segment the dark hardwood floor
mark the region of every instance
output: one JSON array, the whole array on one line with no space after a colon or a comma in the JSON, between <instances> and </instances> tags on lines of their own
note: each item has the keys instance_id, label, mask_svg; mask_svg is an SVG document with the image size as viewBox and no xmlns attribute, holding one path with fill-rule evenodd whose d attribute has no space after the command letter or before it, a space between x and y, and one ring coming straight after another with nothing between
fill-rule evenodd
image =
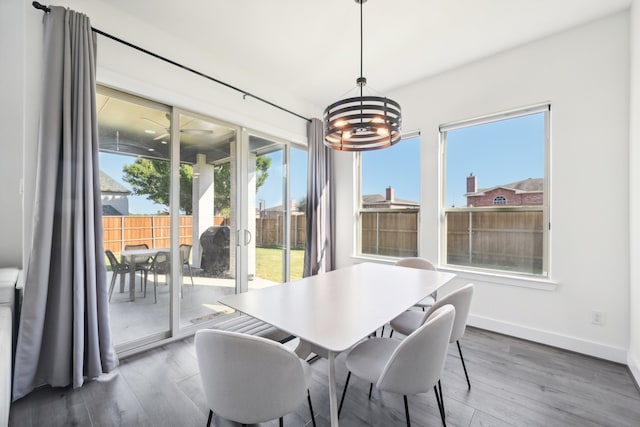
<instances>
[{"instance_id":1,"label":"dark hardwood floor","mask_svg":"<svg viewBox=\"0 0 640 427\"><path fill-rule=\"evenodd\" d=\"M456 346L451 344L442 382L448 426L640 426L640 394L625 366L469 327L461 342L473 389L468 391ZM208 409L203 397L192 338L121 360L120 368L106 378L91 382L78 390L43 388L12 404L9 426L206 426ZM352 376L340 422L340 426L405 426L402 396L374 391L371 400L367 400L368 384ZM313 363L314 379L311 391L318 426L329 426L327 360L320 359ZM408 397L413 426L442 426L433 393ZM296 412L285 416L285 426L311 425L306 401ZM341 392L346 376L342 355L337 362L338 385ZM233 426L237 424L215 417L214 426ZM261 426L278 426L275 421Z\"/></svg>"}]
</instances>

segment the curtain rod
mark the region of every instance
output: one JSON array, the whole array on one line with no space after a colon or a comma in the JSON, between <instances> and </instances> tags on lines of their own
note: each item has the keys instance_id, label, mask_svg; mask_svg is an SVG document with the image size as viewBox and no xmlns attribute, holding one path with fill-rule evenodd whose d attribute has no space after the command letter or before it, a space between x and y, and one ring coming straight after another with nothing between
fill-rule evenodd
<instances>
[{"instance_id":1,"label":"curtain rod","mask_svg":"<svg viewBox=\"0 0 640 427\"><path fill-rule=\"evenodd\" d=\"M107 33L93 27L91 27L91 30L96 33L132 48L153 57L195 74L243 94L243 99L248 96L276 108L309 122L312 120L310 119L265 99L208 75L153 52L126 41ZM49 13L51 9L47 6L43 5L36 1L33 1L32 4L34 8L41 10L45 13Z\"/></svg>"}]
</instances>

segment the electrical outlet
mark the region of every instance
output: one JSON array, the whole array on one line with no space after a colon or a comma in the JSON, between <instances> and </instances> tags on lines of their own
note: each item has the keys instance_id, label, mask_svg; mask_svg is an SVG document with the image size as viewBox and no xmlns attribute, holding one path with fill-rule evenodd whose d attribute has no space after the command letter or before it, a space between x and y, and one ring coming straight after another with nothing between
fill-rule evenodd
<instances>
[{"instance_id":1,"label":"electrical outlet","mask_svg":"<svg viewBox=\"0 0 640 427\"><path fill-rule=\"evenodd\" d=\"M592 313L592 324L597 325L604 325L605 323L605 315L603 311L599 310L593 310Z\"/></svg>"}]
</instances>

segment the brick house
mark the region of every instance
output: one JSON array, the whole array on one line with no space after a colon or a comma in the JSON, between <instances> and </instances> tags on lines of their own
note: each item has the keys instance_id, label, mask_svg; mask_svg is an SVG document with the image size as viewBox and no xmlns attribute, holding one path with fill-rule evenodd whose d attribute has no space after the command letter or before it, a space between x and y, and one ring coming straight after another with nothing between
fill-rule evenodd
<instances>
[{"instance_id":1,"label":"brick house","mask_svg":"<svg viewBox=\"0 0 640 427\"><path fill-rule=\"evenodd\" d=\"M530 178L515 182L477 190L477 177L472 174L467 177L466 188L467 207L496 206L506 206L539 205L543 204L544 190L544 182L543 178Z\"/></svg>"}]
</instances>

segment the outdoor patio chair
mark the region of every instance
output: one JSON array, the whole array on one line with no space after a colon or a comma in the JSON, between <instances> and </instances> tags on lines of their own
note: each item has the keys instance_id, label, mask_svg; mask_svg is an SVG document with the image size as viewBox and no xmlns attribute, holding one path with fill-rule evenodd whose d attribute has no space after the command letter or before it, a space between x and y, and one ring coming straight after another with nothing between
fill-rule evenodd
<instances>
[{"instance_id":1,"label":"outdoor patio chair","mask_svg":"<svg viewBox=\"0 0 640 427\"><path fill-rule=\"evenodd\" d=\"M191 281L192 286L194 286L193 273L192 267L190 263L190 256L192 248L192 245L186 244L180 244L179 249L182 262L183 272L185 269L189 273ZM186 265L186 269L184 268Z\"/></svg>"},{"instance_id":2,"label":"outdoor patio chair","mask_svg":"<svg viewBox=\"0 0 640 427\"><path fill-rule=\"evenodd\" d=\"M143 279L141 279L141 292L143 289L143 280L145 288L146 287L148 267L152 260L152 257L146 257L146 259L143 257L139 257L136 261L136 272L143 272ZM148 245L144 243L140 244L133 244L125 245L124 248L126 250L149 249Z\"/></svg>"},{"instance_id":3,"label":"outdoor patio chair","mask_svg":"<svg viewBox=\"0 0 640 427\"><path fill-rule=\"evenodd\" d=\"M170 254L165 251L158 251L153 257L151 263L145 266L145 271L153 272L154 280L154 300L157 304L157 294L158 278L158 274L164 274L165 276L170 274ZM147 282L145 279L145 283L143 297L146 297L147 286Z\"/></svg>"},{"instance_id":4,"label":"outdoor patio chair","mask_svg":"<svg viewBox=\"0 0 640 427\"><path fill-rule=\"evenodd\" d=\"M112 271L112 275L108 293L109 297L108 298L110 303L117 276L123 274L130 272L130 265L119 262L111 250L104 250L110 264ZM130 286L134 286L136 284L130 284Z\"/></svg>"}]
</instances>

